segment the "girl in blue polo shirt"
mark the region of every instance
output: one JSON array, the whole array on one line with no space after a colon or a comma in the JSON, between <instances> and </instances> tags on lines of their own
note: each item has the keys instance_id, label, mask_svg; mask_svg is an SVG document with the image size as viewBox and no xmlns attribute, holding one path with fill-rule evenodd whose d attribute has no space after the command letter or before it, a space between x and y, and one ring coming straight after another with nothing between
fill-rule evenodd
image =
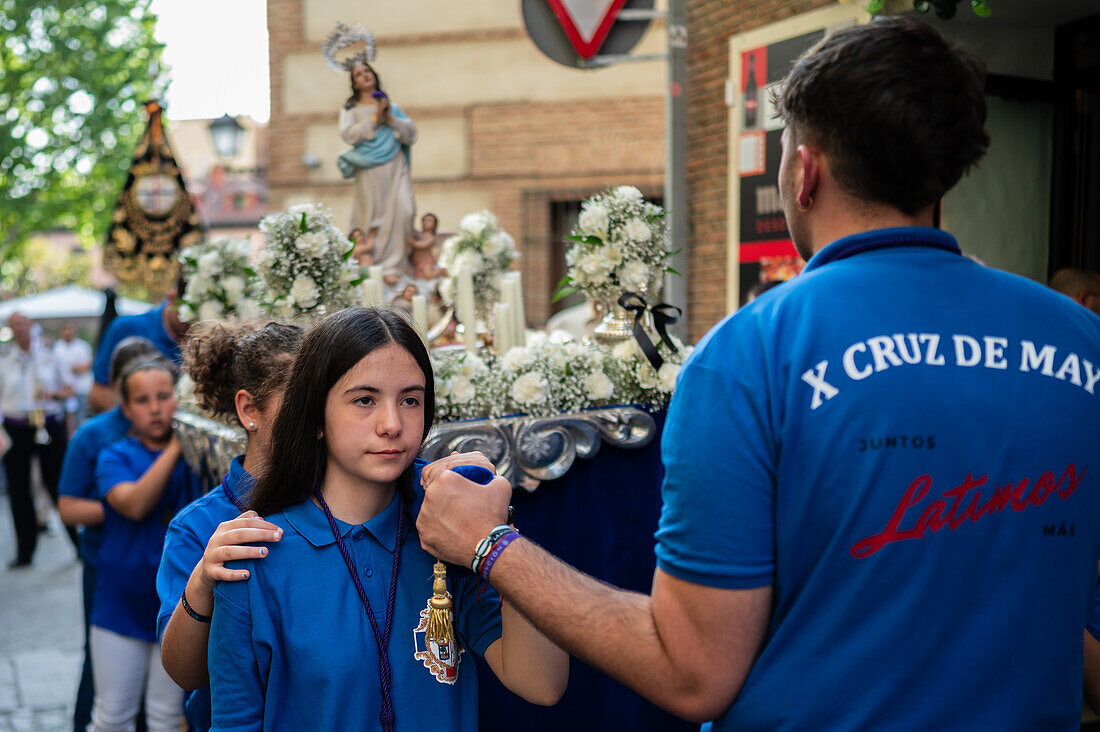
<instances>
[{"instance_id":1,"label":"girl in blue polo shirt","mask_svg":"<svg viewBox=\"0 0 1100 732\"><path fill-rule=\"evenodd\" d=\"M351 308L326 317L308 333L296 357L273 429L269 457L254 485L251 506L284 532L262 561L244 560L232 568L251 573L247 582L220 582L216 587L209 656L214 730L477 730L477 671L467 654L478 653L506 686L534 703L553 704L565 689L568 657L487 588L481 596L473 573L452 567L446 584L454 602L455 650L444 659L424 647L428 597L432 596L433 558L421 549L414 522L423 494L419 475L424 463L415 459L434 416L434 380L425 345L406 318L390 310ZM468 456L452 456L454 465Z\"/></svg>"},{"instance_id":2,"label":"girl in blue polo shirt","mask_svg":"<svg viewBox=\"0 0 1100 732\"><path fill-rule=\"evenodd\" d=\"M93 717L93 732L133 730L143 692L145 697L147 729L151 732L178 732L184 694L165 672L159 658L155 630L157 606L155 576L168 524L177 511L201 493L199 481L181 458L181 446L172 429L172 418L176 407L174 367L160 359L137 362L124 372L119 384L123 412L132 424L131 436L103 450L96 465L97 492L105 504L104 529L91 622L91 650L96 689Z\"/></svg>"},{"instance_id":3,"label":"girl in blue polo shirt","mask_svg":"<svg viewBox=\"0 0 1100 732\"><path fill-rule=\"evenodd\" d=\"M254 544L278 541L282 531L245 507L253 477L267 452L272 424L280 402L287 373L304 333L298 326L273 322L258 328L254 326L227 327L220 324L201 324L192 329L184 350L184 369L194 381L194 392L199 408L213 418L242 426L247 436L247 452L233 459L228 473L220 484L182 510L170 523L157 577L157 588L161 603L157 626L164 668L182 688L194 691L187 696L185 711L192 731L204 732L210 728L210 702L207 668L207 650L215 580L238 581L248 573L224 568L226 560L265 556L266 548Z\"/></svg>"}]
</instances>

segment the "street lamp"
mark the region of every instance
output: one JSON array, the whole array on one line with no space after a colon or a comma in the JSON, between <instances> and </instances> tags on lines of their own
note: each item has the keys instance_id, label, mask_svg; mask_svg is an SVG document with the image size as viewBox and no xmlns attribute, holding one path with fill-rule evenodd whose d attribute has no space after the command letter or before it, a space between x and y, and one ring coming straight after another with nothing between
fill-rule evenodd
<instances>
[{"instance_id":1,"label":"street lamp","mask_svg":"<svg viewBox=\"0 0 1100 732\"><path fill-rule=\"evenodd\" d=\"M241 144L245 130L235 119L226 113L220 118L211 122L209 126L214 148L218 156L223 159L229 159L235 157L240 150Z\"/></svg>"}]
</instances>

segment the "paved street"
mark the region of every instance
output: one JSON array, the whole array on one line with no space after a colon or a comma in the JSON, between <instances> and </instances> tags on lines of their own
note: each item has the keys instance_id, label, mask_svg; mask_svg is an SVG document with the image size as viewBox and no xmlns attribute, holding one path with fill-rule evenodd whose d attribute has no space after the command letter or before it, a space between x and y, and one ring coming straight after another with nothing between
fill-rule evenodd
<instances>
[{"instance_id":1,"label":"paved street","mask_svg":"<svg viewBox=\"0 0 1100 732\"><path fill-rule=\"evenodd\" d=\"M6 565L15 555L15 541L7 494L0 496L0 732L67 732L72 730L72 711L82 660L83 633L80 588L81 568L74 551L55 514L50 533L40 535L33 566L11 571Z\"/></svg>"}]
</instances>

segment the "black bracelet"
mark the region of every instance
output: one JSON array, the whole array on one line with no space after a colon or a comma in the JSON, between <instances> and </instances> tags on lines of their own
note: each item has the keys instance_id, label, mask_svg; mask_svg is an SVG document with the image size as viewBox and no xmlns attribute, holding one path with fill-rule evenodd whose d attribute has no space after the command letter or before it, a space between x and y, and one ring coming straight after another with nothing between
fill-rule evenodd
<instances>
[{"instance_id":1,"label":"black bracelet","mask_svg":"<svg viewBox=\"0 0 1100 732\"><path fill-rule=\"evenodd\" d=\"M509 505L508 507L506 523L510 525L514 525L515 515L515 509L513 505Z\"/></svg>"},{"instance_id":2,"label":"black bracelet","mask_svg":"<svg viewBox=\"0 0 1100 732\"><path fill-rule=\"evenodd\" d=\"M202 615L193 609L188 602L184 591L181 595L181 603L183 608L188 615L195 620L202 623L210 623L212 619L212 616Z\"/></svg>"}]
</instances>

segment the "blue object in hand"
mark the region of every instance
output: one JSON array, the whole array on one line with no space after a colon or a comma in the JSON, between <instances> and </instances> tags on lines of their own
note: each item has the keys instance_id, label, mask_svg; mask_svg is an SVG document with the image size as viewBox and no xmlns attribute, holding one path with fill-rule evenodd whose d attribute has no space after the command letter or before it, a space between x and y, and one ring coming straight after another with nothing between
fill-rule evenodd
<instances>
[{"instance_id":1,"label":"blue object in hand","mask_svg":"<svg viewBox=\"0 0 1100 732\"><path fill-rule=\"evenodd\" d=\"M484 485L489 483L494 477L493 472L481 466L473 465L461 465L449 469L471 481Z\"/></svg>"}]
</instances>

